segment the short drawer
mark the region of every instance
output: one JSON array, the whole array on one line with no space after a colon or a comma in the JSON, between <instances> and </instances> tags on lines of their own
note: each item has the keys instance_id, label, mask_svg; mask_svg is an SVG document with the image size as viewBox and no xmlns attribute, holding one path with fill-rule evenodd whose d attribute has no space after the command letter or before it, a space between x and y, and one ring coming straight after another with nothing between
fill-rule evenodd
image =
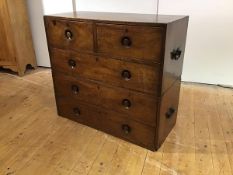
<instances>
[{"instance_id":1,"label":"short drawer","mask_svg":"<svg viewBox=\"0 0 233 175\"><path fill-rule=\"evenodd\" d=\"M59 74L54 74L54 83L56 95L58 97L68 97L77 101L81 101L114 111L125 114L128 118L150 125L155 126L157 111L157 105L158 107L157 99L148 95L143 94L121 88L112 87L86 80L76 79L66 76Z\"/></svg>"},{"instance_id":2,"label":"short drawer","mask_svg":"<svg viewBox=\"0 0 233 175\"><path fill-rule=\"evenodd\" d=\"M155 27L133 26L122 25L102 24L97 24L97 38L98 52L125 58L129 58L133 59L144 60L154 62L161 62L162 57L163 37L163 28L159 27Z\"/></svg>"},{"instance_id":3,"label":"short drawer","mask_svg":"<svg viewBox=\"0 0 233 175\"><path fill-rule=\"evenodd\" d=\"M92 23L88 22L73 21L59 20L55 19L57 18L44 18L48 20L46 20L47 36L50 46L58 48L66 49L70 49L87 52L92 52L94 47L93 40L93 27Z\"/></svg>"},{"instance_id":4,"label":"short drawer","mask_svg":"<svg viewBox=\"0 0 233 175\"><path fill-rule=\"evenodd\" d=\"M161 86L160 79L160 65L151 66L140 64L127 62L119 60L108 58L100 57L88 54L82 54L75 52L68 52L57 49L53 49L51 52L51 57L52 67L53 71L57 71L65 73L70 75L77 76L99 81L116 86L149 93L155 95L159 95L159 87Z\"/></svg>"},{"instance_id":5,"label":"short drawer","mask_svg":"<svg viewBox=\"0 0 233 175\"><path fill-rule=\"evenodd\" d=\"M83 103L64 98L57 98L58 115L65 117L86 125L113 135L124 139L140 145L149 149L154 150L155 128L141 124L137 122L128 119L124 117L124 115L117 113L113 111L105 110Z\"/></svg>"}]
</instances>

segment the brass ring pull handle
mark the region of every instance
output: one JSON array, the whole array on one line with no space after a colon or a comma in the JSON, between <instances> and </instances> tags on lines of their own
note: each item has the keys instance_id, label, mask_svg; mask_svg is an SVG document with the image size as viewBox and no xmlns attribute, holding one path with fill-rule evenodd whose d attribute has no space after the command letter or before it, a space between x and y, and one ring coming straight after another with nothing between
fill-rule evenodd
<instances>
[{"instance_id":1,"label":"brass ring pull handle","mask_svg":"<svg viewBox=\"0 0 233 175\"><path fill-rule=\"evenodd\" d=\"M126 99L122 100L122 105L123 105L125 109L129 109L131 106L131 102L129 101L131 100Z\"/></svg>"},{"instance_id":2,"label":"brass ring pull handle","mask_svg":"<svg viewBox=\"0 0 233 175\"><path fill-rule=\"evenodd\" d=\"M77 85L73 85L72 84L71 89L74 94L78 94L79 92L79 87Z\"/></svg>"},{"instance_id":3,"label":"brass ring pull handle","mask_svg":"<svg viewBox=\"0 0 233 175\"><path fill-rule=\"evenodd\" d=\"M131 131L131 129L129 125L123 124L122 127L122 129L125 134L129 134Z\"/></svg>"},{"instance_id":4,"label":"brass ring pull handle","mask_svg":"<svg viewBox=\"0 0 233 175\"><path fill-rule=\"evenodd\" d=\"M131 72L127 70L123 70L121 76L126 80L130 80L132 76L131 77Z\"/></svg>"},{"instance_id":5,"label":"brass ring pull handle","mask_svg":"<svg viewBox=\"0 0 233 175\"><path fill-rule=\"evenodd\" d=\"M171 53L171 59L173 60L177 60L181 57L182 51L178 48L179 49L174 49Z\"/></svg>"},{"instance_id":6,"label":"brass ring pull handle","mask_svg":"<svg viewBox=\"0 0 233 175\"><path fill-rule=\"evenodd\" d=\"M75 108L74 107L73 112L75 116L80 116L81 114L81 113L79 109L80 108Z\"/></svg>"},{"instance_id":7,"label":"brass ring pull handle","mask_svg":"<svg viewBox=\"0 0 233 175\"><path fill-rule=\"evenodd\" d=\"M171 107L170 107L166 113L165 114L165 115L167 119L171 118L174 113L175 113L175 109Z\"/></svg>"},{"instance_id":8,"label":"brass ring pull handle","mask_svg":"<svg viewBox=\"0 0 233 175\"><path fill-rule=\"evenodd\" d=\"M68 64L73 70L76 66L76 61L72 59L70 59L68 60Z\"/></svg>"},{"instance_id":9,"label":"brass ring pull handle","mask_svg":"<svg viewBox=\"0 0 233 175\"><path fill-rule=\"evenodd\" d=\"M131 47L132 43L132 39L131 41L130 37L124 36L123 38L122 36L121 42L122 46L126 47L127 48Z\"/></svg>"},{"instance_id":10,"label":"brass ring pull handle","mask_svg":"<svg viewBox=\"0 0 233 175\"><path fill-rule=\"evenodd\" d=\"M65 30L65 35L66 39L71 40L72 40L73 36L73 33L69 30Z\"/></svg>"}]
</instances>

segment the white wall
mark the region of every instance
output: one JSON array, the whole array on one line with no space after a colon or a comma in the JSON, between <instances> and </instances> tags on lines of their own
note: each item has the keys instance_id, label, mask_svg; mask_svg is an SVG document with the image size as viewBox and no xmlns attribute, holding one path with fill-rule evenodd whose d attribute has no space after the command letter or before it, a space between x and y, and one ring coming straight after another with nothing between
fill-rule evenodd
<instances>
[{"instance_id":1,"label":"white wall","mask_svg":"<svg viewBox=\"0 0 233 175\"><path fill-rule=\"evenodd\" d=\"M142 0L76 0L77 4L77 10L80 11L92 11L113 12L122 12L141 13L155 13L157 10L157 0L144 0L142 4ZM60 1L54 0L42 0L44 5L44 10L45 14L52 14L56 13L67 12L72 10L72 0L66 1L68 0L58 0Z\"/></svg>"},{"instance_id":2,"label":"white wall","mask_svg":"<svg viewBox=\"0 0 233 175\"><path fill-rule=\"evenodd\" d=\"M53 14L57 13L68 12L73 10L72 4L72 0L41 0L43 1L44 11L45 14Z\"/></svg>"},{"instance_id":3,"label":"white wall","mask_svg":"<svg viewBox=\"0 0 233 175\"><path fill-rule=\"evenodd\" d=\"M30 20L34 46L36 54L37 62L38 66L50 67L50 63L48 50L45 31L43 17L44 14L49 14L65 12L73 10L72 9L72 1L62 0L59 1L55 0L38 0L34 1L30 0L27 0L28 9L29 13Z\"/></svg>"},{"instance_id":4,"label":"white wall","mask_svg":"<svg viewBox=\"0 0 233 175\"><path fill-rule=\"evenodd\" d=\"M44 26L43 15L43 7L42 0L35 0L37 1L28 0L27 2L29 15L31 27L32 34L34 47L36 55L37 60L37 64L40 66L43 66L50 67L49 55L48 51L46 38Z\"/></svg>"},{"instance_id":5,"label":"white wall","mask_svg":"<svg viewBox=\"0 0 233 175\"><path fill-rule=\"evenodd\" d=\"M186 50L182 80L185 81L199 82L213 84L218 84L233 85L233 15L233 0L188 0L160 0L159 13L162 14L186 14L190 16L187 42L186 46Z\"/></svg>"},{"instance_id":6,"label":"white wall","mask_svg":"<svg viewBox=\"0 0 233 175\"><path fill-rule=\"evenodd\" d=\"M77 0L77 10L80 11L94 11L113 12L120 12L139 13L156 13L157 9L157 0L113 0Z\"/></svg>"},{"instance_id":7,"label":"white wall","mask_svg":"<svg viewBox=\"0 0 233 175\"><path fill-rule=\"evenodd\" d=\"M187 45L185 57L184 68L182 79L184 81L200 82L204 83L233 85L233 69L231 68L233 64L233 9L232 11L233 4L233 0L207 0L203 1L199 0L160 0L159 10L160 14L185 14L190 16L190 20L188 32ZM108 11L123 12L146 13L156 13L156 0L143 0L145 1L137 0L77 0L77 11ZM47 52L45 48L46 44L44 40L44 32L41 20L42 14L36 15L38 8L36 1L32 1L28 0L31 9L30 9L33 22L33 32L36 45L36 50L39 50L38 65L47 66L49 62ZM69 1L65 0L43 0L44 6L44 13L48 14L64 12L72 10L72 0ZM44 60L43 62L39 60Z\"/></svg>"}]
</instances>

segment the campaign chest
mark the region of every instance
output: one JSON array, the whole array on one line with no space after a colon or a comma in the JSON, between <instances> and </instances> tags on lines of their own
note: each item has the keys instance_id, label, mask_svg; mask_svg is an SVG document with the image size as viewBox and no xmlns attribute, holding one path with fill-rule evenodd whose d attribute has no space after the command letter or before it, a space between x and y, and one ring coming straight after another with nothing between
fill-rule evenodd
<instances>
[{"instance_id":1,"label":"campaign chest","mask_svg":"<svg viewBox=\"0 0 233 175\"><path fill-rule=\"evenodd\" d=\"M188 16L147 15L137 14L109 13L95 12L79 12L54 15L44 17L52 69L57 108L59 115L97 129L123 139L152 150L157 150L163 142L175 124L177 116L181 78L186 38L188 22Z\"/></svg>"}]
</instances>

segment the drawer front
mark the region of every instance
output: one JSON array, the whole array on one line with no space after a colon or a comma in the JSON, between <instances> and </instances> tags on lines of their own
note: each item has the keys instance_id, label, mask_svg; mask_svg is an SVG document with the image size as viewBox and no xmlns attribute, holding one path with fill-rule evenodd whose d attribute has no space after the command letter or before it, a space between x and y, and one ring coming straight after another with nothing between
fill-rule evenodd
<instances>
[{"instance_id":1,"label":"drawer front","mask_svg":"<svg viewBox=\"0 0 233 175\"><path fill-rule=\"evenodd\" d=\"M161 62L162 55L163 35L163 28L157 27L130 26L122 25L98 24L97 27L97 38L98 52L113 55L115 56L136 59L140 60L140 59L153 62Z\"/></svg>"},{"instance_id":2,"label":"drawer front","mask_svg":"<svg viewBox=\"0 0 233 175\"><path fill-rule=\"evenodd\" d=\"M80 102L74 101L70 99L61 98L57 98L58 113L62 116L92 127L105 132L132 142L140 145L149 149L154 150L154 146L155 128L147 126L131 120L127 119L122 115L113 111L103 110L94 106L91 106Z\"/></svg>"},{"instance_id":3,"label":"drawer front","mask_svg":"<svg viewBox=\"0 0 233 175\"><path fill-rule=\"evenodd\" d=\"M94 47L93 44L93 28L92 23L88 22L84 22L70 21L51 19L47 19L46 26L48 42L53 47L65 49L71 49L81 51L92 52Z\"/></svg>"},{"instance_id":4,"label":"drawer front","mask_svg":"<svg viewBox=\"0 0 233 175\"><path fill-rule=\"evenodd\" d=\"M160 84L160 65L154 66L154 67L141 64L133 63L126 62L114 59L99 57L91 55L85 54L81 54L73 52L65 52L57 49L51 50L51 58L52 66L53 70L65 73L71 75L78 76L99 81L110 84L116 86L153 94L158 95ZM73 67L71 63L70 65L72 59L73 63Z\"/></svg>"},{"instance_id":5,"label":"drawer front","mask_svg":"<svg viewBox=\"0 0 233 175\"><path fill-rule=\"evenodd\" d=\"M108 87L100 84L85 80L75 79L59 74L54 74L54 78L56 94L59 97L69 97L70 99L74 99L86 102L86 103L96 105L103 108L113 110L124 114L128 116L128 118L142 122L149 125L155 126L157 110L157 103L156 99L144 94L138 93L120 88Z\"/></svg>"}]
</instances>

